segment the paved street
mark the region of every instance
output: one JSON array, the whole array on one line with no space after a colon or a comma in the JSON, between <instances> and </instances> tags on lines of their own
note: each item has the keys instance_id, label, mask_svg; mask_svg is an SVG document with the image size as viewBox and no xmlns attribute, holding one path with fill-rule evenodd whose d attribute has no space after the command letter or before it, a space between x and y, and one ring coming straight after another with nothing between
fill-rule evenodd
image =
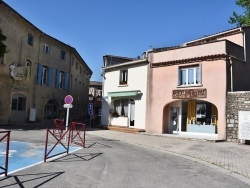
<instances>
[{"instance_id":1,"label":"paved street","mask_svg":"<svg viewBox=\"0 0 250 188\"><path fill-rule=\"evenodd\" d=\"M214 143L205 141L194 140L175 138L171 138L167 136L125 133L107 130L93 129L88 129L86 143L87 148L82 149L69 155L50 162L40 164L15 173L6 178L0 180L1 187L101 187L202 187L250 187L250 182L248 170L249 168L249 146L225 142ZM12 130L11 134L12 140L27 141L40 145L44 144L45 130ZM236 173L237 171L242 173Z\"/></svg>"}]
</instances>

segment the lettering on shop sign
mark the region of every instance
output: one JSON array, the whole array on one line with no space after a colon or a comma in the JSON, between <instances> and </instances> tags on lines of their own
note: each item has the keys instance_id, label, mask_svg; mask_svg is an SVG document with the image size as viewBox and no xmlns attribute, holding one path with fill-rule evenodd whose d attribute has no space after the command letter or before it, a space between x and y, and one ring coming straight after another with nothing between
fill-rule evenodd
<instances>
[{"instance_id":1,"label":"lettering on shop sign","mask_svg":"<svg viewBox=\"0 0 250 188\"><path fill-rule=\"evenodd\" d=\"M197 98L206 98L207 96L207 89L183 89L181 90L173 90L172 97L174 99L182 99Z\"/></svg>"}]
</instances>

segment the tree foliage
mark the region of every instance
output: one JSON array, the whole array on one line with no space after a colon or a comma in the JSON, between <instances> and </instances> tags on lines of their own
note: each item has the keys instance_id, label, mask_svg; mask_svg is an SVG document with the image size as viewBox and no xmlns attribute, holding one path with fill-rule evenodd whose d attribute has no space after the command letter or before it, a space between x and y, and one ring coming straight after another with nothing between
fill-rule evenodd
<instances>
[{"instance_id":1,"label":"tree foliage","mask_svg":"<svg viewBox=\"0 0 250 188\"><path fill-rule=\"evenodd\" d=\"M240 15L235 12L233 12L233 16L229 18L229 23L234 24L235 24L239 27L244 26L250 26L250 0L236 0L236 5L242 8L243 8L244 12L244 14L242 15Z\"/></svg>"},{"instance_id":2,"label":"tree foliage","mask_svg":"<svg viewBox=\"0 0 250 188\"><path fill-rule=\"evenodd\" d=\"M4 53L6 53L6 45L2 42L4 41L8 38L2 34L2 30L0 28L0 57L3 57Z\"/></svg>"}]
</instances>

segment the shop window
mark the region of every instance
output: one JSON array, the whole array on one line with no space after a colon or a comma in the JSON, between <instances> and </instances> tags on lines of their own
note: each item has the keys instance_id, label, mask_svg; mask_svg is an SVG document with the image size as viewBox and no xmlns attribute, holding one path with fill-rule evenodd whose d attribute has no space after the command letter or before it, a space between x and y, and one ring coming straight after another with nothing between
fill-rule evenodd
<instances>
[{"instance_id":1,"label":"shop window","mask_svg":"<svg viewBox=\"0 0 250 188\"><path fill-rule=\"evenodd\" d=\"M201 84L201 69L199 65L198 66L184 67L179 67L179 73L178 78L179 76L179 81L178 85L181 86L188 86L197 85Z\"/></svg>"},{"instance_id":2,"label":"shop window","mask_svg":"<svg viewBox=\"0 0 250 188\"><path fill-rule=\"evenodd\" d=\"M115 114L113 115L118 116L123 116L127 117L128 115L128 99L122 99L114 101L114 106Z\"/></svg>"},{"instance_id":3,"label":"shop window","mask_svg":"<svg viewBox=\"0 0 250 188\"><path fill-rule=\"evenodd\" d=\"M128 70L121 70L120 73L120 85L126 85L127 84L128 76Z\"/></svg>"}]
</instances>

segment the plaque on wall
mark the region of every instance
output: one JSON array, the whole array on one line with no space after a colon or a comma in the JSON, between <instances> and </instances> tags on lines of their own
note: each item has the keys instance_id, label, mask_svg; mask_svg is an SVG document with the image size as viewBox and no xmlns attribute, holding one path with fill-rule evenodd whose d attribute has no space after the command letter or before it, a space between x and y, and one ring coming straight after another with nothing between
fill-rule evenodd
<instances>
[{"instance_id":1,"label":"plaque on wall","mask_svg":"<svg viewBox=\"0 0 250 188\"><path fill-rule=\"evenodd\" d=\"M207 89L182 89L178 90L173 90L173 91L172 95L173 99L182 99L197 98L206 98L207 96Z\"/></svg>"},{"instance_id":2,"label":"plaque on wall","mask_svg":"<svg viewBox=\"0 0 250 188\"><path fill-rule=\"evenodd\" d=\"M250 140L250 111L239 111L238 131L238 139L249 140Z\"/></svg>"}]
</instances>

